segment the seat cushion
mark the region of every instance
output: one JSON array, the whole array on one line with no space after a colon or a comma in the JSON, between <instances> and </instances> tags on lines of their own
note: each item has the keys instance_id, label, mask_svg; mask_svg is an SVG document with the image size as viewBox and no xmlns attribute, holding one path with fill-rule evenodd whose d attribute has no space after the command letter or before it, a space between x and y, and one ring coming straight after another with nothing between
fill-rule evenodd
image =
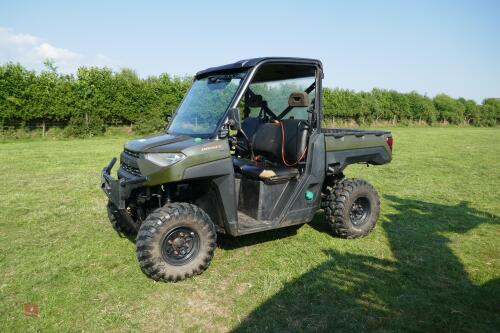
<instances>
[{"instance_id":1,"label":"seat cushion","mask_svg":"<svg viewBox=\"0 0 500 333\"><path fill-rule=\"evenodd\" d=\"M233 156L232 159L233 164L235 172L240 173L242 172L241 169L242 166L247 165L256 165L256 162L249 159L239 158Z\"/></svg>"},{"instance_id":2,"label":"seat cushion","mask_svg":"<svg viewBox=\"0 0 500 333\"><path fill-rule=\"evenodd\" d=\"M244 176L255 179L274 181L290 179L297 178L299 174L299 170L295 168L283 167L265 167L261 165L252 164L249 164L241 166L241 171Z\"/></svg>"}]
</instances>

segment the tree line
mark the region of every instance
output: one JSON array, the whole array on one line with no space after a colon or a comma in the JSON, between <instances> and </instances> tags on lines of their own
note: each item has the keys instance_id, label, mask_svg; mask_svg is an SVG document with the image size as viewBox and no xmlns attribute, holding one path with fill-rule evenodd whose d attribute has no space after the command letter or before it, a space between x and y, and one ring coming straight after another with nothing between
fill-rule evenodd
<instances>
[{"instance_id":1,"label":"tree line","mask_svg":"<svg viewBox=\"0 0 500 333\"><path fill-rule=\"evenodd\" d=\"M127 69L116 71L106 68L80 67L75 74L60 74L52 62L46 62L46 69L40 72L31 71L18 64L8 63L0 66L0 127L4 129L9 127L50 126L55 123L68 128L70 134L79 135L103 131L110 125L131 125L140 132L151 132L162 127L166 119L178 106L191 83L191 77L173 77L167 74L140 78L134 71ZM456 99L441 93L433 98L414 92L402 93L390 90L374 89L370 92L356 92L351 90L323 88L324 99L323 106L325 121L355 121L360 124L369 124L374 122L387 121L396 123L417 122L432 124L438 122L444 122L452 124L468 124L476 126L497 126L500 122L500 99L490 98L479 104L474 101L461 98Z\"/></svg>"}]
</instances>

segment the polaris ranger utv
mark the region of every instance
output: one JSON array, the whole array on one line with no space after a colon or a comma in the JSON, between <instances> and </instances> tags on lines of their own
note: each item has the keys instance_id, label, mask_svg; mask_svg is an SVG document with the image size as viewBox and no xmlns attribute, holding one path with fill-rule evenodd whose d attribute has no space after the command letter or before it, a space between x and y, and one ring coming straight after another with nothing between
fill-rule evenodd
<instances>
[{"instance_id":1,"label":"polaris ranger utv","mask_svg":"<svg viewBox=\"0 0 500 333\"><path fill-rule=\"evenodd\" d=\"M319 208L324 208L326 220L335 235L345 238L355 238L367 235L374 227L379 215L380 204L376 190L364 180L344 178L343 171L349 164L360 163L379 165L389 163L392 157L392 136L390 132L322 128L322 64L318 60L294 58L257 58L204 70L197 73L191 87L162 134L129 141L122 152L116 180L111 174L116 157L102 170L101 187L109 199L107 207L110 221L116 230L124 234L136 234L137 257L143 272L156 281L179 281L204 271L212 258L216 244L217 232L237 236L310 222Z\"/></svg>"}]
</instances>

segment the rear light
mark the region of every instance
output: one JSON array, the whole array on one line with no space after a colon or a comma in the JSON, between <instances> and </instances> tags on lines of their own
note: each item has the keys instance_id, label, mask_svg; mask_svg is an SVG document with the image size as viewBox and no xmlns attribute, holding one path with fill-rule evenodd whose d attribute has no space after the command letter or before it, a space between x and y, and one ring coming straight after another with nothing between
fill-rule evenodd
<instances>
[{"instance_id":1,"label":"rear light","mask_svg":"<svg viewBox=\"0 0 500 333\"><path fill-rule=\"evenodd\" d=\"M389 137L387 137L386 141L391 151L392 151L393 145L393 137L391 136Z\"/></svg>"}]
</instances>

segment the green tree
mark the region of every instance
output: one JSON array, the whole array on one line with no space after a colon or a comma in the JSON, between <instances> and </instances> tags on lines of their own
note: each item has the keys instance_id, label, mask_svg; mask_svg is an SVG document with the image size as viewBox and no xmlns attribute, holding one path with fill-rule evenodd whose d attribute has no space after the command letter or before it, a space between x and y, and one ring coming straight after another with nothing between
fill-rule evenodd
<instances>
[{"instance_id":1,"label":"green tree","mask_svg":"<svg viewBox=\"0 0 500 333\"><path fill-rule=\"evenodd\" d=\"M433 102L430 98L421 95L415 92L409 92L407 96L411 114L411 119L418 121L424 121L428 124L431 124L435 122L437 118L437 111Z\"/></svg>"},{"instance_id":2,"label":"green tree","mask_svg":"<svg viewBox=\"0 0 500 333\"><path fill-rule=\"evenodd\" d=\"M443 94L438 94L440 95L435 96L434 101L435 106L438 112L438 119L441 121L447 121L453 124L459 124L464 122L465 106L457 100L454 99L447 95Z\"/></svg>"},{"instance_id":3,"label":"green tree","mask_svg":"<svg viewBox=\"0 0 500 333\"><path fill-rule=\"evenodd\" d=\"M28 70L19 64L7 63L0 66L0 126L20 126L32 124L60 122L62 124L69 124L72 129L67 132L85 136L101 133L105 124L134 124L136 129L142 132L154 131L163 127L166 117L174 112L182 100L192 81L191 77L173 77L167 74L140 78L133 70L125 69L116 72L108 68L80 67L75 75L58 74L56 63L48 58L44 63L46 68L39 73ZM457 124L467 123L476 126L497 126L500 122L500 100L493 98L485 99L482 104L461 98L455 99L443 94L438 95L431 99L415 92L401 93L392 90L374 89L370 92L356 92L351 90L323 88L323 111L326 119L354 120L361 123L384 120L395 121L424 121L430 124L437 120ZM262 89L274 102L278 113L287 104L288 92L301 89L291 86L274 87L270 86L258 86L254 90ZM197 102L204 103L216 103L217 100Z\"/></svg>"}]
</instances>

